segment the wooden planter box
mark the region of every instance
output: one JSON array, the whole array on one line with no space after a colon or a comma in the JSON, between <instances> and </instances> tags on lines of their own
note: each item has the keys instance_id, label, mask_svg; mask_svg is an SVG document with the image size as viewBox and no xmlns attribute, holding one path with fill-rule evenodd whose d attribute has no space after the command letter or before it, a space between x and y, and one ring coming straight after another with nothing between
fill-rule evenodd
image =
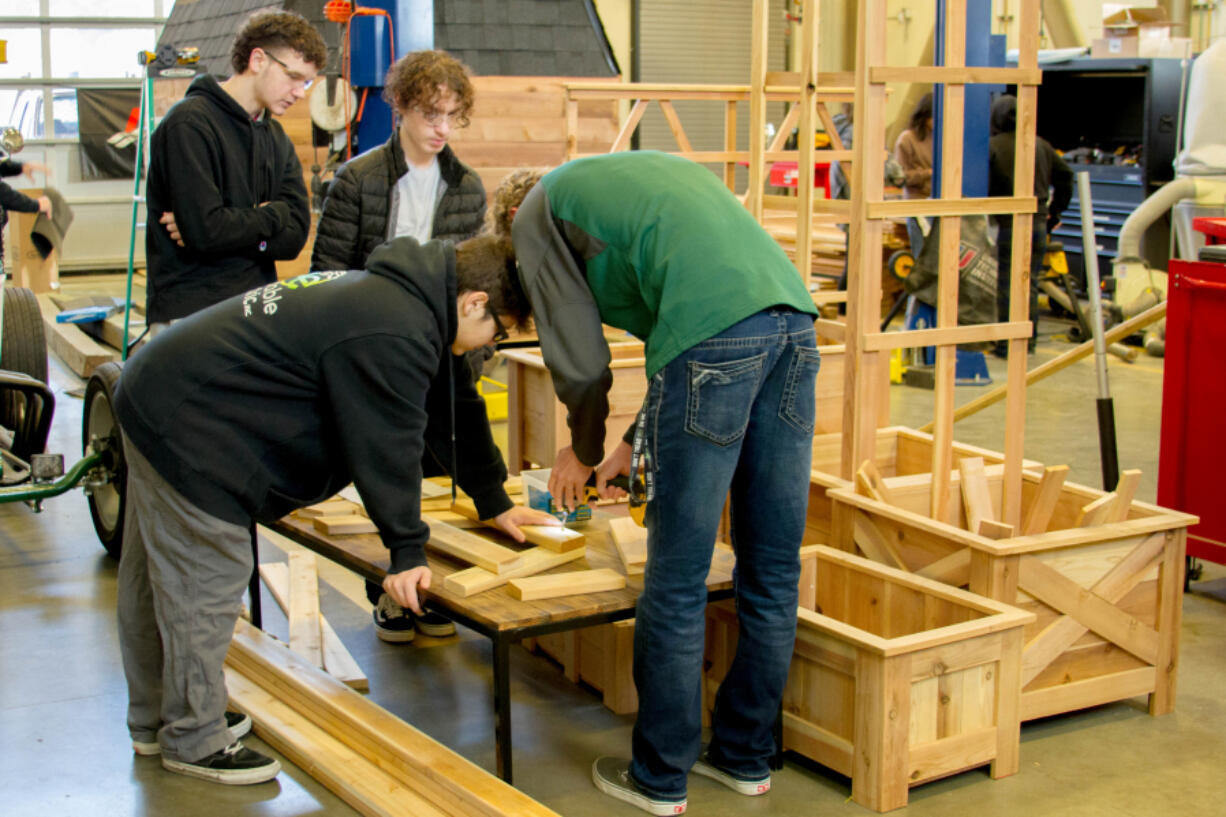
<instances>
[{"instance_id":1,"label":"wooden planter box","mask_svg":"<svg viewBox=\"0 0 1226 817\"><path fill-rule=\"evenodd\" d=\"M852 799L879 812L906 806L910 786L990 763L993 778L1015 774L1019 763L1019 680L1023 627L1035 618L1030 613L826 547L805 548L797 639L784 699L783 746L852 778ZM734 611L728 602L708 607L706 704L708 709L735 652L737 625Z\"/></svg>"},{"instance_id":2,"label":"wooden planter box","mask_svg":"<svg viewBox=\"0 0 1226 817\"><path fill-rule=\"evenodd\" d=\"M508 469L513 475L528 467L548 467L553 464L557 451L571 442L566 407L556 398L550 373L538 348L502 350L507 363L508 423ZM609 393L610 413L606 423L606 450L610 449L635 420L647 391L643 343L635 342L611 343L613 384ZM843 406L843 345L819 346L822 359L817 380L816 432L821 433L838 430L841 426ZM884 406L888 409L888 391L882 390Z\"/></svg>"},{"instance_id":3,"label":"wooden planter box","mask_svg":"<svg viewBox=\"0 0 1226 817\"><path fill-rule=\"evenodd\" d=\"M841 433L816 434L813 443L813 455L805 539L806 543L833 543L832 528L833 501L826 495L829 488L851 488L851 483L839 477L842 439ZM933 436L901 425L878 429L875 463L880 473L886 477L927 473L931 467ZM953 469L957 469L959 461L964 457L982 457L987 464L1004 462L1004 454L956 442L953 446ZM1037 463L1026 461L1025 467L1038 467Z\"/></svg>"},{"instance_id":4,"label":"wooden planter box","mask_svg":"<svg viewBox=\"0 0 1226 817\"><path fill-rule=\"evenodd\" d=\"M559 663L567 679L574 683L582 682L602 693L604 705L616 714L631 714L637 711L638 699L632 673L633 661L634 619L561 632L524 640L524 646L531 651L543 653Z\"/></svg>"},{"instance_id":5,"label":"wooden planter box","mask_svg":"<svg viewBox=\"0 0 1226 817\"><path fill-rule=\"evenodd\" d=\"M893 505L874 501L843 487L829 491L839 523L835 535L838 546L934 579L969 588L972 592L1035 613L1036 620L1026 627L1022 671L1022 721L1147 694L1151 715L1170 713L1174 706L1186 534L1193 516L1133 501L1123 521L1086 528L1075 527L1084 506L1104 495L1103 491L1068 483L1063 486L1046 533L993 540L927 517L931 474L885 478ZM1039 475L1026 471L1023 479L1022 519L1036 496ZM986 468L994 509L1000 513L1002 465ZM951 518L960 519L963 515L959 474L953 473Z\"/></svg>"}]
</instances>

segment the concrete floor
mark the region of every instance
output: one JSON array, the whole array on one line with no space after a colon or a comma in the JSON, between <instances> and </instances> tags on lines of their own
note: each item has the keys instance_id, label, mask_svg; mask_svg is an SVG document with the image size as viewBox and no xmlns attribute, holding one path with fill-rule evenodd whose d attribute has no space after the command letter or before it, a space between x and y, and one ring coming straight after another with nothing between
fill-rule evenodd
<instances>
[{"instance_id":1,"label":"concrete floor","mask_svg":"<svg viewBox=\"0 0 1226 817\"><path fill-rule=\"evenodd\" d=\"M99 817L103 815L347 815L354 811L290 763L274 784L227 788L164 772L157 761L133 756L124 727L125 692L114 623L116 566L97 544L81 492L49 500L40 515L23 505L0 505L0 797L0 813L12 817ZM996 782L981 769L913 789L905 814L916 815L1097 815L1226 814L1226 702L1226 568L1207 564L1204 577L1185 598L1177 709L1173 715L1151 719L1141 698L1023 725L1020 774ZM371 698L488 770L494 768L488 641L463 630L456 637L392 647L375 639L360 582L340 568L322 567L321 601L325 613L371 679ZM567 817L642 814L596 792L589 779L590 762L597 754L628 754L632 718L612 715L591 690L569 684L555 665L517 649L512 654L516 783L521 789ZM1028 390L1027 456L1050 464L1069 463L1075 482L1099 484L1093 368L1085 361ZM790 815L868 814L851 800L849 780L791 755L767 797L751 801L699 776L690 777L690 813L707 817L755 814ZM1112 361L1121 467L1140 467L1146 474L1138 498L1154 500L1162 362L1145 356L1132 366ZM52 360L58 410L49 451L63 452L71 464L79 454L80 401L68 393L80 383ZM1000 450L1002 444L1002 404L957 424L957 439ZM891 395L893 422L918 426L931 418L932 393L895 385ZM285 620L265 593L266 626L284 639ZM281 560L290 544L265 539L263 560ZM1044 340L1030 366L1070 347ZM983 389L959 389L958 402L965 402ZM989 357L994 376L1003 377L1003 364Z\"/></svg>"}]
</instances>

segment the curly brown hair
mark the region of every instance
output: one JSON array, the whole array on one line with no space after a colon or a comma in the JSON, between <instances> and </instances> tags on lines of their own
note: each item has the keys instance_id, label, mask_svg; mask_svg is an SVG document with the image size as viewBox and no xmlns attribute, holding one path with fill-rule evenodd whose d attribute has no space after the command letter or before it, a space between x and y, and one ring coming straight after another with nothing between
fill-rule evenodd
<instances>
[{"instance_id":1,"label":"curly brown hair","mask_svg":"<svg viewBox=\"0 0 1226 817\"><path fill-rule=\"evenodd\" d=\"M284 48L294 51L305 61L314 65L317 70L322 70L327 62L327 48L321 35L306 19L297 13L284 11L260 12L249 17L237 34L231 50L231 65L237 75L247 70L252 50L258 47L267 52L273 48Z\"/></svg>"},{"instance_id":2,"label":"curly brown hair","mask_svg":"<svg viewBox=\"0 0 1226 817\"><path fill-rule=\"evenodd\" d=\"M487 212L483 232L510 238L513 215L512 210L518 208L527 194L540 180L548 172L548 168L520 168L507 175L493 193L491 204Z\"/></svg>"},{"instance_id":3,"label":"curly brown hair","mask_svg":"<svg viewBox=\"0 0 1226 817\"><path fill-rule=\"evenodd\" d=\"M415 105L427 112L433 109L440 95L439 86L444 86L450 90L457 100L456 122L459 127L467 127L473 105L474 93L467 66L445 52L436 50L426 50L409 53L394 63L386 74L383 98L399 115Z\"/></svg>"},{"instance_id":4,"label":"curly brown hair","mask_svg":"<svg viewBox=\"0 0 1226 817\"><path fill-rule=\"evenodd\" d=\"M510 317L518 329L526 329L531 313L531 305L521 285L510 238L489 234L482 234L455 245L457 294L461 295L467 292L486 292L489 297L489 308L499 315Z\"/></svg>"}]
</instances>

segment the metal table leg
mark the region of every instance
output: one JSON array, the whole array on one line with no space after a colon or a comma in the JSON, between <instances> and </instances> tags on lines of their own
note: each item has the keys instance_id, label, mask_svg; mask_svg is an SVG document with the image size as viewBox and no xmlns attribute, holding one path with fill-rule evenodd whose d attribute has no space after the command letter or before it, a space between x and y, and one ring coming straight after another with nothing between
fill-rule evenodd
<instances>
[{"instance_id":1,"label":"metal table leg","mask_svg":"<svg viewBox=\"0 0 1226 817\"><path fill-rule=\"evenodd\" d=\"M496 754L496 767L498 776L508 784L512 784L512 749L511 708L509 684L509 655L510 639L499 633L492 635Z\"/></svg>"}]
</instances>

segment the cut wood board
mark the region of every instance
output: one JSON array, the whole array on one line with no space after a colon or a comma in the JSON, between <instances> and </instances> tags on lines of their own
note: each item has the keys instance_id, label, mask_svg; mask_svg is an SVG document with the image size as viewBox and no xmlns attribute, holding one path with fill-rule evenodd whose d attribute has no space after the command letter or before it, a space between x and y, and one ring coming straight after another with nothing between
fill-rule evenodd
<instances>
[{"instance_id":1,"label":"cut wood board","mask_svg":"<svg viewBox=\"0 0 1226 817\"><path fill-rule=\"evenodd\" d=\"M629 517L618 517L609 521L610 535L624 567L627 575L635 575L644 573L647 558L647 530L639 525Z\"/></svg>"},{"instance_id":2,"label":"cut wood board","mask_svg":"<svg viewBox=\"0 0 1226 817\"><path fill-rule=\"evenodd\" d=\"M877 468L872 460L865 460L855 474L856 491L877 501L893 504L888 490Z\"/></svg>"},{"instance_id":3,"label":"cut wood board","mask_svg":"<svg viewBox=\"0 0 1226 817\"><path fill-rule=\"evenodd\" d=\"M522 561L521 553L495 543L442 522L430 522L430 537L427 547L492 572L500 574L506 573L521 565Z\"/></svg>"},{"instance_id":4,"label":"cut wood board","mask_svg":"<svg viewBox=\"0 0 1226 817\"><path fill-rule=\"evenodd\" d=\"M444 578L444 589L463 598L503 586L512 579L524 576L530 576L582 558L587 553L585 549L558 553L538 546L521 552L522 560L520 567L502 574L496 574L484 569L476 567L450 574Z\"/></svg>"},{"instance_id":5,"label":"cut wood board","mask_svg":"<svg viewBox=\"0 0 1226 817\"><path fill-rule=\"evenodd\" d=\"M519 527L525 535L527 542L557 552L565 552L586 547L586 536L578 531L559 526L524 525ZM499 529L493 519L481 520L472 499L458 499L451 507L452 511L470 520L479 522L490 528Z\"/></svg>"},{"instance_id":6,"label":"cut wood board","mask_svg":"<svg viewBox=\"0 0 1226 817\"><path fill-rule=\"evenodd\" d=\"M960 481L964 509L967 519L967 530L976 533L981 533L981 523L995 519L983 457L964 457L959 461Z\"/></svg>"},{"instance_id":7,"label":"cut wood board","mask_svg":"<svg viewBox=\"0 0 1226 817\"><path fill-rule=\"evenodd\" d=\"M289 647L315 667L323 668L323 660L316 557L311 552L293 552L288 555L288 569L289 591L287 615L289 622Z\"/></svg>"},{"instance_id":8,"label":"cut wood board","mask_svg":"<svg viewBox=\"0 0 1226 817\"><path fill-rule=\"evenodd\" d=\"M1060 496L1062 488L1069 470L1067 465L1046 467L1033 496L1022 527L1021 535L1031 535L1045 533Z\"/></svg>"},{"instance_id":9,"label":"cut wood board","mask_svg":"<svg viewBox=\"0 0 1226 817\"><path fill-rule=\"evenodd\" d=\"M320 626L323 656L323 669L353 689L360 691L369 691L369 682L365 674L349 652L325 616L320 613ZM278 606L288 615L289 591L289 565L278 562L261 563L259 570L260 575Z\"/></svg>"},{"instance_id":10,"label":"cut wood board","mask_svg":"<svg viewBox=\"0 0 1226 817\"><path fill-rule=\"evenodd\" d=\"M297 513L301 516L307 517L344 516L358 514L365 515L362 506L345 499L334 498L298 509Z\"/></svg>"},{"instance_id":11,"label":"cut wood board","mask_svg":"<svg viewBox=\"0 0 1226 817\"><path fill-rule=\"evenodd\" d=\"M603 592L625 588L626 576L607 568L599 569L553 574L512 579L508 584L510 595L517 599L527 601Z\"/></svg>"},{"instance_id":12,"label":"cut wood board","mask_svg":"<svg viewBox=\"0 0 1226 817\"><path fill-rule=\"evenodd\" d=\"M314 518L313 523L317 530L329 535L344 535L353 534L376 533L378 529L374 522L364 515L358 514L349 514L336 516L319 516Z\"/></svg>"},{"instance_id":13,"label":"cut wood board","mask_svg":"<svg viewBox=\"0 0 1226 817\"><path fill-rule=\"evenodd\" d=\"M101 363L119 359L119 353L101 345L75 325L57 323L56 318L60 311L47 292L36 296L43 319L47 341L51 349L73 372L82 377L89 377Z\"/></svg>"}]
</instances>

